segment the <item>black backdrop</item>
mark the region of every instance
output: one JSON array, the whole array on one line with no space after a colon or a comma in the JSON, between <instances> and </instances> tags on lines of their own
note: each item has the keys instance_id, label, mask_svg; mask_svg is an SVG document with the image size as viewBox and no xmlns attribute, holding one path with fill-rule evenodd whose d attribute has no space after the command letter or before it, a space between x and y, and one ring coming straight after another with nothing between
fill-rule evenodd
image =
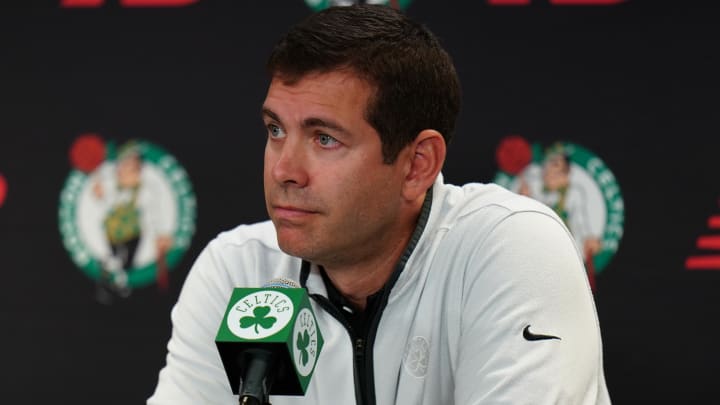
<instances>
[{"instance_id":1,"label":"black backdrop","mask_svg":"<svg viewBox=\"0 0 720 405\"><path fill-rule=\"evenodd\" d=\"M61 8L58 1L0 5L0 173L7 181L7 196L0 204L1 336L0 403L142 403L151 393L163 362L170 329L169 313L195 255L219 231L265 218L261 174L264 137L259 111L267 83L262 66L272 44L287 27L312 11L301 0L203 1L180 8L123 8L117 0L96 8ZM491 6L483 2L414 0L406 10L436 32L455 59L463 85L464 103L456 136L444 172L447 182L492 181L498 169L494 152L501 138L516 133L539 143L565 139L597 153L615 174L625 202L625 227L619 250L597 281L596 300L603 334L607 383L615 403L708 403L714 397L720 365L715 323L720 313L716 290L720 284L719 272L685 270L686 257L700 252L695 245L698 236L712 233L706 221L719 210L717 93L720 89L717 10L686 1L664 2L630 0L615 6L559 6L543 0L516 7ZM93 299L93 283L74 265L63 246L58 228L58 200L71 166L67 154L75 138L90 131L109 139L141 138L163 147L179 160L189 174L197 199L197 227L191 247L171 274L169 292L161 293L153 286L137 289L129 298L104 306Z\"/></svg>"}]
</instances>

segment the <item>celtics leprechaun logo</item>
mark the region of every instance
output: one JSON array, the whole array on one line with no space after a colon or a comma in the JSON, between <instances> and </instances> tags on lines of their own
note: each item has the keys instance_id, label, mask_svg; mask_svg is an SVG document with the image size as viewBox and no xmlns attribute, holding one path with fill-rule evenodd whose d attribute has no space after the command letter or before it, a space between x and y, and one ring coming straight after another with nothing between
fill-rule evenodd
<instances>
[{"instance_id":1,"label":"celtics leprechaun logo","mask_svg":"<svg viewBox=\"0 0 720 405\"><path fill-rule=\"evenodd\" d=\"M142 140L134 140L119 144L105 141L97 135L87 134L77 138L70 150L70 158L73 168L66 180L60 198L59 223L64 245L74 262L87 276L96 281L98 301L108 303L115 297L127 297L133 289L155 283L163 290L167 288L169 272L179 261L189 246L195 227L195 197L187 174L174 157L156 145Z\"/></svg>"},{"instance_id":2,"label":"celtics leprechaun logo","mask_svg":"<svg viewBox=\"0 0 720 405\"><path fill-rule=\"evenodd\" d=\"M617 250L623 233L624 215L624 205L619 186L614 175L600 158L585 148L569 142L556 142L544 147L539 144L530 145L525 139L519 136L508 136L502 140L497 149L496 156L500 171L495 178L496 183L516 192L532 197L551 207L565 223L575 239L577 245L584 258L591 285L595 289L595 275L601 273L611 260Z\"/></svg>"},{"instance_id":3,"label":"celtics leprechaun logo","mask_svg":"<svg viewBox=\"0 0 720 405\"><path fill-rule=\"evenodd\" d=\"M305 2L309 7L315 11L319 11L332 6L346 6L356 4L376 4L387 5L397 9L401 9L403 10L407 8L411 2L411 0L305 0Z\"/></svg>"}]
</instances>

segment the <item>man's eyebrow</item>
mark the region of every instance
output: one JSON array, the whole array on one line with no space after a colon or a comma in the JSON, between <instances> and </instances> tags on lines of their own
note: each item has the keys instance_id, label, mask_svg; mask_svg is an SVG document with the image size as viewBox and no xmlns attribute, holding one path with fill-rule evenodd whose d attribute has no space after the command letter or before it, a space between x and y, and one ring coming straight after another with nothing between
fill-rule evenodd
<instances>
[{"instance_id":1,"label":"man's eyebrow","mask_svg":"<svg viewBox=\"0 0 720 405\"><path fill-rule=\"evenodd\" d=\"M346 134L350 132L340 125L332 121L328 121L323 119L314 117L311 117L304 120L302 124L303 128L320 127L329 129Z\"/></svg>"},{"instance_id":2,"label":"man's eyebrow","mask_svg":"<svg viewBox=\"0 0 720 405\"><path fill-rule=\"evenodd\" d=\"M274 120L278 122L282 122L281 121L278 115L271 110L265 107L263 107L262 110L262 115L267 116Z\"/></svg>"},{"instance_id":3,"label":"man's eyebrow","mask_svg":"<svg viewBox=\"0 0 720 405\"><path fill-rule=\"evenodd\" d=\"M330 129L338 132L346 134L351 134L348 130L343 127L335 122L320 118L314 117L310 117L305 119L302 123L302 127L305 129L313 127L318 127ZM266 116L275 121L282 124L282 121L278 115L267 107L262 107L262 115Z\"/></svg>"}]
</instances>

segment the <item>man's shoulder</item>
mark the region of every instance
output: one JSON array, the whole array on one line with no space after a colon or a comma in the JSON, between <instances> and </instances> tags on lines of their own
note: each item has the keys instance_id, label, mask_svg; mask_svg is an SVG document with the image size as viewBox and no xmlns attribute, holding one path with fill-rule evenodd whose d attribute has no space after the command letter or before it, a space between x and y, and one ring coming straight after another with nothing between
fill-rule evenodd
<instances>
[{"instance_id":1,"label":"man's shoulder","mask_svg":"<svg viewBox=\"0 0 720 405\"><path fill-rule=\"evenodd\" d=\"M284 278L297 279L300 267L300 260L283 252L278 245L274 225L269 221L240 225L220 233L212 240L208 244L199 258L196 266L198 272L206 274L215 279L230 279L230 285L259 286L274 278Z\"/></svg>"},{"instance_id":2,"label":"man's shoulder","mask_svg":"<svg viewBox=\"0 0 720 405\"><path fill-rule=\"evenodd\" d=\"M549 226L565 227L562 221L551 208L536 200L510 191L498 185L490 183L469 183L462 186L447 185L440 188L437 198L433 203L434 214L431 209L430 227L438 231L437 235L444 235L444 239L449 242L465 240L465 244L473 240L480 243L497 230L501 223L510 223L514 224L512 228L503 227L508 232L538 232L527 228L539 221ZM519 220L507 222L511 217Z\"/></svg>"},{"instance_id":3,"label":"man's shoulder","mask_svg":"<svg viewBox=\"0 0 720 405\"><path fill-rule=\"evenodd\" d=\"M554 212L548 206L534 199L513 192L493 183L468 183L462 186L447 185L443 186L442 205L447 213L451 212L458 218L473 218L481 214L483 218L496 217L503 217L520 212L535 212L546 215L555 216Z\"/></svg>"}]
</instances>

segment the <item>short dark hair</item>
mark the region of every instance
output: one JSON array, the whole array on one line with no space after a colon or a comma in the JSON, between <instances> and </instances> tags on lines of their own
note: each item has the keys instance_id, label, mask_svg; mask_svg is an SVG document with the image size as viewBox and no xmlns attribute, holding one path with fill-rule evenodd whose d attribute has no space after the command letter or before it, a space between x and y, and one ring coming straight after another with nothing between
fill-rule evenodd
<instances>
[{"instance_id":1,"label":"short dark hair","mask_svg":"<svg viewBox=\"0 0 720 405\"><path fill-rule=\"evenodd\" d=\"M366 107L365 119L380 134L384 162L389 164L395 161L401 149L413 141L421 130L434 129L441 133L449 144L460 107L460 85L452 60L433 33L422 25L410 19L401 12L385 5L357 4L359 5L331 7L310 16L292 28L274 47L267 64L268 73L288 83L296 82L309 73L325 73L336 70L348 69L373 86L374 91Z\"/></svg>"}]
</instances>

